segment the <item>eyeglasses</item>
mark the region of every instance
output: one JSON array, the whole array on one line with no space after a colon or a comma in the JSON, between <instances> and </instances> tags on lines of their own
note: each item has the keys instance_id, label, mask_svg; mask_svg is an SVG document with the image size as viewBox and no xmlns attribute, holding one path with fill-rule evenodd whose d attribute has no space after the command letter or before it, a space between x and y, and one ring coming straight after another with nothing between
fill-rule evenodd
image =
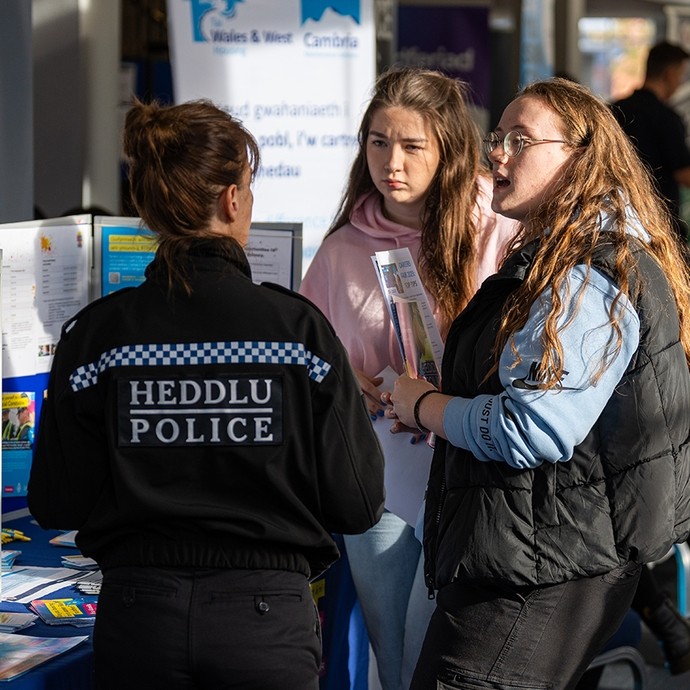
<instances>
[{"instance_id":1,"label":"eyeglasses","mask_svg":"<svg viewBox=\"0 0 690 690\"><path fill-rule=\"evenodd\" d=\"M543 143L571 143L565 140L543 139L532 139L515 130L511 130L502 138L495 132L491 132L483 140L484 151L489 157L497 147L501 144L506 155L512 158L517 157L522 151L524 146L528 146Z\"/></svg>"}]
</instances>

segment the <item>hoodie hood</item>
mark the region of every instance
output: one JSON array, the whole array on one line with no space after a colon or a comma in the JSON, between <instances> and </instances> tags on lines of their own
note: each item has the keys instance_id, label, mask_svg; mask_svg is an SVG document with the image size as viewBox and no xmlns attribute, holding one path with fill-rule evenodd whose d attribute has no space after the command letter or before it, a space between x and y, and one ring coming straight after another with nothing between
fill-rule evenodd
<instances>
[{"instance_id":1,"label":"hoodie hood","mask_svg":"<svg viewBox=\"0 0 690 690\"><path fill-rule=\"evenodd\" d=\"M409 246L414 240L418 242L421 234L420 230L402 225L386 218L383 212L380 194L375 190L358 199L350 215L350 221L353 226L362 232L374 238L385 238L395 243L396 247Z\"/></svg>"}]
</instances>

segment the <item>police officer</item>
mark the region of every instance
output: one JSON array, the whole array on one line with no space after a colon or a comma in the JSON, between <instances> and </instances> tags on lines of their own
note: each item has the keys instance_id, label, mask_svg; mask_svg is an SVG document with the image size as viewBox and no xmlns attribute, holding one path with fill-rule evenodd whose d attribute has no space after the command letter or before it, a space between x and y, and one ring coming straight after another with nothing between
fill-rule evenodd
<instances>
[{"instance_id":1,"label":"police officer","mask_svg":"<svg viewBox=\"0 0 690 690\"><path fill-rule=\"evenodd\" d=\"M65 325L55 356L39 426L28 494L30 510L44 528L78 529L77 546L98 562L104 576L94 633L95 671L97 688L168 688L317 689L321 652L319 622L308 583L339 556L332 533L361 533L377 523L383 511L383 459L345 351L322 314L304 298L276 286L253 284L243 247L249 236L253 197L250 185L260 163L257 143L237 120L207 101L165 107L136 101L127 116L124 141L132 199L146 226L158 234L158 248L143 285L95 301Z\"/></svg>"}]
</instances>

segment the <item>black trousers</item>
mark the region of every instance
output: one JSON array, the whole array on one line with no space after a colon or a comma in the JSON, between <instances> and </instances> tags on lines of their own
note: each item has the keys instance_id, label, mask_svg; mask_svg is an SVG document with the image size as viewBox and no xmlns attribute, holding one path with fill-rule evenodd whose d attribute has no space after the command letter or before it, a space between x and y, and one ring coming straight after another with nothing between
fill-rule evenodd
<instances>
[{"instance_id":1,"label":"black trousers","mask_svg":"<svg viewBox=\"0 0 690 690\"><path fill-rule=\"evenodd\" d=\"M409 690L564 690L573 688L592 660L616 631L630 606L640 575L641 565L629 564L602 576L543 587L510 587L477 585L455 582L440 590L437 597L437 607L432 617Z\"/></svg>"},{"instance_id":2,"label":"black trousers","mask_svg":"<svg viewBox=\"0 0 690 690\"><path fill-rule=\"evenodd\" d=\"M319 620L306 576L286 571L267 571L123 567L106 571L99 599L94 634L95 677L97 690L207 690L286 690L318 690L318 672L321 661L321 644Z\"/></svg>"}]
</instances>

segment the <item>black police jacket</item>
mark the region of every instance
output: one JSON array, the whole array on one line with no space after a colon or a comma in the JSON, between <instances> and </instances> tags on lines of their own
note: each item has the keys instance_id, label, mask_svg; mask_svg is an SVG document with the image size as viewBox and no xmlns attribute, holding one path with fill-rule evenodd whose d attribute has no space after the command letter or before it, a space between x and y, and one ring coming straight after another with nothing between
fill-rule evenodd
<instances>
[{"instance_id":1,"label":"black police jacket","mask_svg":"<svg viewBox=\"0 0 690 690\"><path fill-rule=\"evenodd\" d=\"M212 243L199 243L182 267L193 290L170 289L158 258L150 266L144 284L95 301L65 325L56 353L39 425L28 491L29 509L44 528L78 529L77 545L104 569L119 565L185 566L287 569L315 577L339 556L331 533L363 533L378 521L383 511L383 458L346 353L324 316L305 298L276 286L253 284L245 256L238 245L231 256L218 251Z\"/></svg>"}]
</instances>

